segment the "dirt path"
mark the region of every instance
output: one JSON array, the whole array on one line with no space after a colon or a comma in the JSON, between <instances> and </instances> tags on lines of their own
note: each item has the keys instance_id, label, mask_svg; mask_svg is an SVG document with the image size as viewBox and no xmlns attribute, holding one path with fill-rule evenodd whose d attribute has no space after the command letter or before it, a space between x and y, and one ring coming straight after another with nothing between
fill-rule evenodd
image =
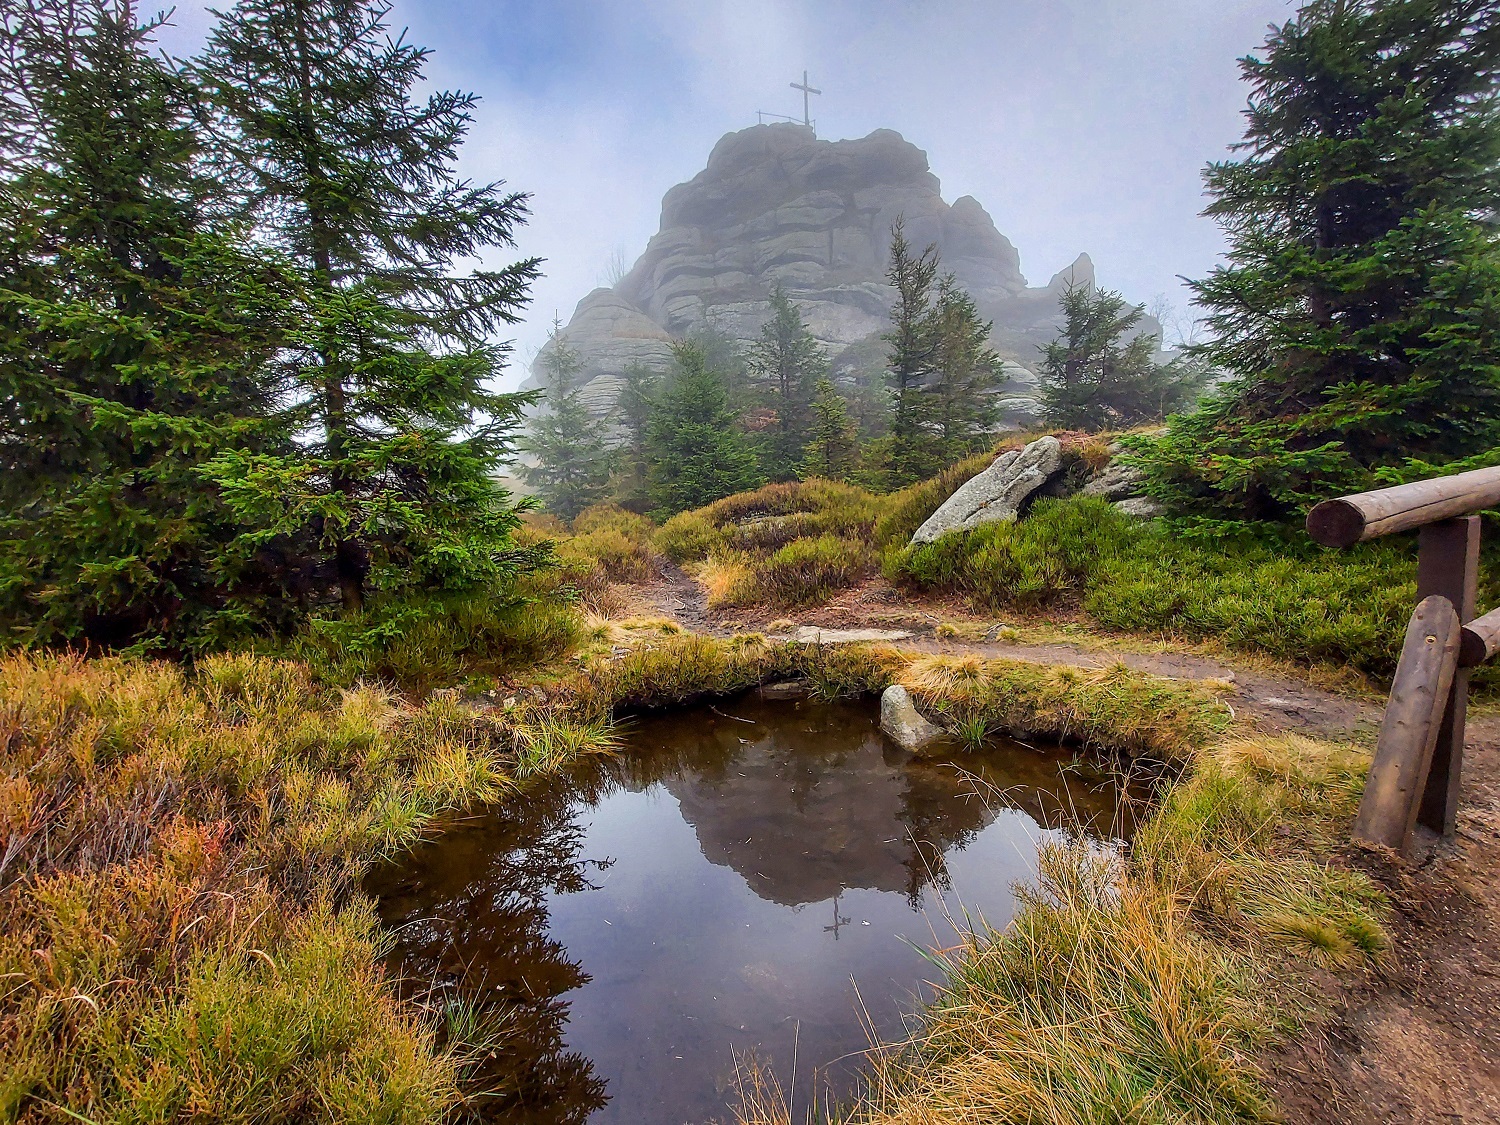
<instances>
[{"instance_id":1,"label":"dirt path","mask_svg":"<svg viewBox=\"0 0 1500 1125\"><path fill-rule=\"evenodd\" d=\"M1381 964L1362 979L1330 983L1325 1013L1267 1061L1270 1081L1287 1121L1333 1125L1500 1123L1500 715L1471 720L1458 832L1446 841L1420 829L1415 857L1410 863L1348 846L1338 860L1368 872L1391 896L1394 947ZM1234 687L1228 698L1237 711L1263 729L1373 740L1383 701L1370 695L1329 692L1293 676L1267 674L1229 660L1184 653L1105 651L1082 644L1006 644L972 618L963 637L938 636L936 628L954 607L915 602L879 579L842 592L825 606L793 615L798 626L898 629L911 634L897 643L920 652L966 653L1096 669L1119 664L1164 676L1190 680L1228 680ZM716 614L708 610L702 589L679 568L664 565L661 582L639 592L645 605L691 629L720 634L749 630L768 631L772 621L764 613Z\"/></svg>"}]
</instances>

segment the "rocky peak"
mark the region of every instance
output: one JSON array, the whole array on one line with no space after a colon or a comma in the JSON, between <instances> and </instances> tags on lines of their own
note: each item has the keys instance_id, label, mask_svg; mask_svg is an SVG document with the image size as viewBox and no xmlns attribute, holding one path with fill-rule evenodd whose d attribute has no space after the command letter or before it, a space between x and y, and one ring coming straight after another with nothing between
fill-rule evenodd
<instances>
[{"instance_id":1,"label":"rocky peak","mask_svg":"<svg viewBox=\"0 0 1500 1125\"><path fill-rule=\"evenodd\" d=\"M627 275L612 289L596 290L582 300L563 334L582 362L586 380L604 380L588 397L601 407L610 402L621 371L631 362L665 366L670 339L708 324L738 341L754 341L769 314L768 293L778 283L798 305L813 334L828 348L836 372L867 363L887 325L894 294L885 279L892 225L900 218L908 239L917 246L933 245L994 326L993 343L1009 361L1010 394L1017 414L1025 414L1040 348L1055 336L1059 288L1070 281L1093 284L1093 264L1084 254L1042 289L1029 289L1020 271L1019 254L978 201L969 195L947 204L924 151L891 129L879 129L860 139L821 140L802 124L779 123L750 127L721 137L698 176L669 190L663 200L660 229ZM538 365L527 385L540 385Z\"/></svg>"}]
</instances>

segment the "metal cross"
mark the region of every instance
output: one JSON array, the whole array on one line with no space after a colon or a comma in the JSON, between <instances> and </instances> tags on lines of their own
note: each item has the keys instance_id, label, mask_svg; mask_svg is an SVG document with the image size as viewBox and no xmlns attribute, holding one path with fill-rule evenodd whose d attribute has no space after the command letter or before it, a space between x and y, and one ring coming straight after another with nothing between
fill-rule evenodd
<instances>
[{"instance_id":1,"label":"metal cross","mask_svg":"<svg viewBox=\"0 0 1500 1125\"><path fill-rule=\"evenodd\" d=\"M791 88L800 90L804 96L804 124L809 127L813 126L810 117L810 105L809 96L814 94L821 95L821 90L808 86L808 73L805 69L801 84L794 82L790 84Z\"/></svg>"}]
</instances>

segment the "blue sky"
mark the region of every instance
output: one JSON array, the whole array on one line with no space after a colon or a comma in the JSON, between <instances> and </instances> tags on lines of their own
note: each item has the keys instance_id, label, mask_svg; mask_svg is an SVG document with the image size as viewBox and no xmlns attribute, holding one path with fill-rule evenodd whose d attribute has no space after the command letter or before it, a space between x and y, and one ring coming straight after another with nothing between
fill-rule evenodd
<instances>
[{"instance_id":1,"label":"blue sky","mask_svg":"<svg viewBox=\"0 0 1500 1125\"><path fill-rule=\"evenodd\" d=\"M397 0L391 23L434 51L429 73L436 84L476 91L483 99L460 164L473 179L501 179L532 195L533 219L521 236L521 251L548 259L527 322L516 329L518 371L543 340L554 312L566 321L577 301L600 281L617 249L631 263L657 228L662 193L699 170L722 133L756 123L756 110L800 114L802 96L787 86L806 69L823 93L812 106L821 137L857 137L881 127L895 128L926 151L947 199L974 194L1020 251L1023 271L1034 286L1087 250L1103 284L1142 302L1164 293L1180 307L1187 304L1177 275L1198 276L1210 269L1223 246L1215 225L1202 217L1201 168L1240 136L1246 93L1235 60L1263 43L1267 25L1293 14L1288 0L802 0L531 0ZM197 5L180 6L168 45L186 52L201 40L209 19Z\"/></svg>"}]
</instances>

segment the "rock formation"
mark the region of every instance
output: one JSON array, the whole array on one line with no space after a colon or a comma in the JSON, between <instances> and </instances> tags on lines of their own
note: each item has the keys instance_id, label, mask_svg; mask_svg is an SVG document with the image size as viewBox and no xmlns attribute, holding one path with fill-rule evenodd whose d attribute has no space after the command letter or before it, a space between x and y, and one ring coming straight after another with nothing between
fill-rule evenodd
<instances>
[{"instance_id":1,"label":"rock formation","mask_svg":"<svg viewBox=\"0 0 1500 1125\"><path fill-rule=\"evenodd\" d=\"M1019 516L1022 504L1052 479L1063 467L1062 446L1056 437L1045 436L1019 449L1005 453L957 489L917 530L909 541L913 545L932 542L949 531L969 530L986 523L1001 521L1014 522Z\"/></svg>"},{"instance_id":2,"label":"rock formation","mask_svg":"<svg viewBox=\"0 0 1500 1125\"><path fill-rule=\"evenodd\" d=\"M1027 288L1016 249L972 196L945 203L924 152L892 130L878 130L858 140L822 141L801 124L756 125L724 136L713 149L704 172L666 192L660 228L632 269L612 288L597 289L581 300L564 334L583 365L586 402L603 418L617 398L620 373L631 363L665 367L671 339L707 325L742 343L755 340L769 315L768 294L778 282L798 305L813 334L826 346L837 377L880 368L884 358L880 336L886 329L894 292L885 282L891 225L901 217L908 239L917 247L936 244L944 262L994 324L992 342L1006 361L1007 383L1000 389L1011 420L1031 414L1039 347L1055 337L1060 291L1068 283L1093 284L1093 265L1084 254L1042 288ZM526 386L543 385L542 367L536 363Z\"/></svg>"}]
</instances>

